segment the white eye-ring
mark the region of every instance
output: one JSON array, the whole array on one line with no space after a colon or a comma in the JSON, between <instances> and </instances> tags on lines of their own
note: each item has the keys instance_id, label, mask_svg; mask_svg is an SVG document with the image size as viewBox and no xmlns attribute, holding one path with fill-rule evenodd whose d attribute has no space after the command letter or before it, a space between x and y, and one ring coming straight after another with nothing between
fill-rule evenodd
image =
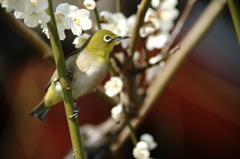
<instances>
[{"instance_id":1,"label":"white eye-ring","mask_svg":"<svg viewBox=\"0 0 240 159\"><path fill-rule=\"evenodd\" d=\"M104 39L105 42L108 42L112 40L110 36L108 35L104 35L103 39Z\"/></svg>"}]
</instances>

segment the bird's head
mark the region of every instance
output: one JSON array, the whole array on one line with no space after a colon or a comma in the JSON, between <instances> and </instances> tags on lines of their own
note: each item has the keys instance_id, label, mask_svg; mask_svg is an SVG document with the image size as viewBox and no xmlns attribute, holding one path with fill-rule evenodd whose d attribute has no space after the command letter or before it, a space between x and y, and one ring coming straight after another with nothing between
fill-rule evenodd
<instances>
[{"instance_id":1,"label":"bird's head","mask_svg":"<svg viewBox=\"0 0 240 159\"><path fill-rule=\"evenodd\" d=\"M95 55L95 56L103 58L108 61L109 57L109 55L114 46L118 41L129 38L128 36L119 36L115 34L108 30L98 30L91 36L86 47L86 49Z\"/></svg>"}]
</instances>

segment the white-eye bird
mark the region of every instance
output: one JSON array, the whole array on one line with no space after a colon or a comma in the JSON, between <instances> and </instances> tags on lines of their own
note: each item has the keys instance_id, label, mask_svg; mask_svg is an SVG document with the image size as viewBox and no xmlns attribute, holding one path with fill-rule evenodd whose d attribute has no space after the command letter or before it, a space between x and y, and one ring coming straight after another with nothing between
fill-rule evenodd
<instances>
[{"instance_id":1,"label":"white-eye bird","mask_svg":"<svg viewBox=\"0 0 240 159\"><path fill-rule=\"evenodd\" d=\"M110 31L106 30L98 30L87 40L81 48L71 54L66 60L67 71L71 74L70 83L73 95L73 97L75 100L82 96L86 95L94 91L101 81L104 79L108 72L109 59L109 55L115 44L120 40L130 38L127 36L118 36ZM61 84L60 84L57 71L55 71L52 76L48 85L46 89L46 93L44 97L37 107L29 114L33 116L37 116L40 120L44 120L50 108L62 100L62 95Z\"/></svg>"}]
</instances>

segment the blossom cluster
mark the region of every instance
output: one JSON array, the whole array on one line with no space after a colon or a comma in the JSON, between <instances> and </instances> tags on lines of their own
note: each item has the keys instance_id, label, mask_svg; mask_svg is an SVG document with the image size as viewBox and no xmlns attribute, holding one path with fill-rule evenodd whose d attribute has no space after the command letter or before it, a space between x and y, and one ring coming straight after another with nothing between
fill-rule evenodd
<instances>
[{"instance_id":1,"label":"blossom cluster","mask_svg":"<svg viewBox=\"0 0 240 159\"><path fill-rule=\"evenodd\" d=\"M83 30L87 30L91 29L92 25L92 23L90 19L89 20L90 14L90 13L88 10L84 9L80 9L77 7L73 5L69 5L68 3L61 3L63 4L59 4L56 9L55 16L56 21L60 40L64 40L66 36L65 35L64 30L67 29L71 29L72 33L77 36L79 36L82 34ZM45 32L47 36L49 36L47 28L44 28L44 32Z\"/></svg>"},{"instance_id":2,"label":"blossom cluster","mask_svg":"<svg viewBox=\"0 0 240 159\"><path fill-rule=\"evenodd\" d=\"M113 97L120 94L122 92L123 86L123 82L121 78L116 76L112 77L111 76L110 80L105 83L104 87L106 95L110 96L108 97ZM112 118L118 122L123 119L123 103L121 100L121 102L112 108L111 112Z\"/></svg>"},{"instance_id":3,"label":"blossom cluster","mask_svg":"<svg viewBox=\"0 0 240 159\"><path fill-rule=\"evenodd\" d=\"M176 10L176 6L178 2L177 0L162 0L164 1L156 0L152 0L151 3L152 8L149 8L145 16L143 25L140 29L139 34L142 38L146 38L146 48L150 51L154 50L155 49L161 49L166 43L169 37L169 33L173 27L174 21L177 17L179 13L177 9ZM112 13L108 11L104 11L100 13L101 26L103 29L107 29L112 31L113 32L118 35L130 35L133 30L133 28L136 18L135 14L127 18L120 12L116 13ZM128 46L128 40L125 40L121 42L123 48L126 49Z\"/></svg>"},{"instance_id":4,"label":"blossom cluster","mask_svg":"<svg viewBox=\"0 0 240 159\"><path fill-rule=\"evenodd\" d=\"M24 23L29 27L35 27L39 24L41 24L41 27L46 27L47 22L51 21L50 20L50 16L44 11L48 8L48 1L46 0L40 0L42 1L34 0L2 0L2 6L4 9L5 7L7 12L13 11L16 18L19 19L24 19Z\"/></svg>"},{"instance_id":5,"label":"blossom cluster","mask_svg":"<svg viewBox=\"0 0 240 159\"><path fill-rule=\"evenodd\" d=\"M133 155L135 159L149 159L150 157L150 150L152 150L156 148L157 147L157 143L154 141L153 137L149 134L144 134L140 137L140 141L138 142L133 150Z\"/></svg>"},{"instance_id":6,"label":"blossom cluster","mask_svg":"<svg viewBox=\"0 0 240 159\"><path fill-rule=\"evenodd\" d=\"M101 28L104 29L110 30L114 33L118 35L125 36L129 36L133 30L133 27L135 23L135 15L133 15L128 18L127 18L122 14L124 13L118 12L119 13L114 13L107 11L101 11L100 14ZM129 40L127 39L122 41L121 40L121 45L125 50L128 46Z\"/></svg>"},{"instance_id":7,"label":"blossom cluster","mask_svg":"<svg viewBox=\"0 0 240 159\"><path fill-rule=\"evenodd\" d=\"M40 27L44 30L43 31L47 36L49 39L49 32L48 34L47 24L50 20L50 16L46 13L46 9L48 8L48 1L46 0L4 0L0 3L4 9L5 7L7 12L13 11L14 13L15 18L19 19L23 19L24 23L29 27L37 27L40 23ZM58 31L60 39L60 40L64 40L66 37L64 30L67 29L71 29L72 33L77 36L81 36L84 30L89 30L92 26L92 21L88 18L90 17L90 13L88 10L84 9L80 9L77 7L73 5L69 5L68 3L61 3L56 7L55 16ZM92 0L86 0L85 4L88 8L92 9L94 7L94 3L96 3Z\"/></svg>"},{"instance_id":8,"label":"blossom cluster","mask_svg":"<svg viewBox=\"0 0 240 159\"><path fill-rule=\"evenodd\" d=\"M154 8L149 8L145 16L144 23L139 32L141 37L147 38L146 41L146 48L151 51L151 50L156 49L161 49L166 43L169 37L169 33L171 29L172 29L174 25L174 21L177 17L179 13L177 9L176 10L176 6L178 2L177 0L166 0L162 1L156 0L152 0L150 5Z\"/></svg>"}]
</instances>

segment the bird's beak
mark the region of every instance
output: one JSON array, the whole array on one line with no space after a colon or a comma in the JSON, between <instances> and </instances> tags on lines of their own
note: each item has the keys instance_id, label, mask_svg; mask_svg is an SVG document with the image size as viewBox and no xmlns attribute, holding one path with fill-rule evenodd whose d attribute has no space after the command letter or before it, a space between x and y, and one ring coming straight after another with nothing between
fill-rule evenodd
<instances>
[{"instance_id":1,"label":"bird's beak","mask_svg":"<svg viewBox=\"0 0 240 159\"><path fill-rule=\"evenodd\" d=\"M131 38L128 36L118 36L118 37L111 39L114 40L120 41L121 40Z\"/></svg>"}]
</instances>

